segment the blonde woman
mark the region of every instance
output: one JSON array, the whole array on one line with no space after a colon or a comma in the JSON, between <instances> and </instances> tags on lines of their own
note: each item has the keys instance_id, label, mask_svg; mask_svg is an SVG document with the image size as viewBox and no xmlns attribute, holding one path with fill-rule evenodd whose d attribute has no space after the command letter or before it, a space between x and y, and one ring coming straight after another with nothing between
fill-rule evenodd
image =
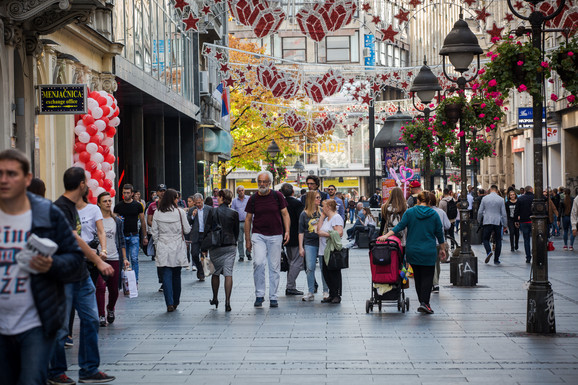
<instances>
[{"instance_id":1,"label":"blonde woman","mask_svg":"<svg viewBox=\"0 0 578 385\"><path fill-rule=\"evenodd\" d=\"M317 225L317 233L319 237L319 248L318 252L322 261L322 266L323 276L329 288L329 296L323 299L321 303L328 303L337 304L341 302L342 279L341 270L328 270L324 255L328 240L331 236L330 232L335 231L342 237L344 224L343 218L337 212L337 204L335 200L329 199L323 202L321 216Z\"/></svg>"},{"instance_id":2,"label":"blonde woman","mask_svg":"<svg viewBox=\"0 0 578 385\"><path fill-rule=\"evenodd\" d=\"M403 196L403 192L400 187L396 187L391 191L387 201L381 208L381 218L379 235L383 235L395 227L401 220L407 209L407 203ZM403 246L405 246L406 230L404 230L395 235L401 240Z\"/></svg>"}]
</instances>

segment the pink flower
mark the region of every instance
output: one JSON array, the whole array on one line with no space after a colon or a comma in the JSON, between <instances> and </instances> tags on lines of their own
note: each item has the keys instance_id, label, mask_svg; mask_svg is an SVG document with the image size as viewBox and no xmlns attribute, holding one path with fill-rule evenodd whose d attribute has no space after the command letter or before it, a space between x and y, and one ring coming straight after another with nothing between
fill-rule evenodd
<instances>
[{"instance_id":1,"label":"pink flower","mask_svg":"<svg viewBox=\"0 0 578 385\"><path fill-rule=\"evenodd\" d=\"M517 62L518 67L519 66L523 66L524 62L520 60L520 61Z\"/></svg>"},{"instance_id":2,"label":"pink flower","mask_svg":"<svg viewBox=\"0 0 578 385\"><path fill-rule=\"evenodd\" d=\"M482 108L482 109L486 107L486 103L482 103L480 107Z\"/></svg>"},{"instance_id":3,"label":"pink flower","mask_svg":"<svg viewBox=\"0 0 578 385\"><path fill-rule=\"evenodd\" d=\"M495 79L491 79L488 83L488 86L493 87L495 87L497 85L497 81Z\"/></svg>"},{"instance_id":4,"label":"pink flower","mask_svg":"<svg viewBox=\"0 0 578 385\"><path fill-rule=\"evenodd\" d=\"M501 119L498 117L494 117L493 119L494 121L498 121Z\"/></svg>"},{"instance_id":5,"label":"pink flower","mask_svg":"<svg viewBox=\"0 0 578 385\"><path fill-rule=\"evenodd\" d=\"M413 138L415 136L412 134L410 134L410 138Z\"/></svg>"},{"instance_id":6,"label":"pink flower","mask_svg":"<svg viewBox=\"0 0 578 385\"><path fill-rule=\"evenodd\" d=\"M569 51L568 54L568 56L572 56L575 54L571 51Z\"/></svg>"},{"instance_id":7,"label":"pink flower","mask_svg":"<svg viewBox=\"0 0 578 385\"><path fill-rule=\"evenodd\" d=\"M442 125L446 125L447 124L446 121L442 121Z\"/></svg>"},{"instance_id":8,"label":"pink flower","mask_svg":"<svg viewBox=\"0 0 578 385\"><path fill-rule=\"evenodd\" d=\"M460 131L457 135L457 137L461 137L460 138L464 136L465 134L465 132L464 131Z\"/></svg>"},{"instance_id":9,"label":"pink flower","mask_svg":"<svg viewBox=\"0 0 578 385\"><path fill-rule=\"evenodd\" d=\"M544 61L542 63L541 61L541 66L545 68L548 68L549 66L548 62Z\"/></svg>"},{"instance_id":10,"label":"pink flower","mask_svg":"<svg viewBox=\"0 0 578 385\"><path fill-rule=\"evenodd\" d=\"M490 51L486 54L488 56L486 57L491 57L493 54L494 53Z\"/></svg>"},{"instance_id":11,"label":"pink flower","mask_svg":"<svg viewBox=\"0 0 578 385\"><path fill-rule=\"evenodd\" d=\"M495 58L499 56L496 54L491 56L491 61L494 61Z\"/></svg>"},{"instance_id":12,"label":"pink flower","mask_svg":"<svg viewBox=\"0 0 578 385\"><path fill-rule=\"evenodd\" d=\"M478 73L480 75L484 74L486 72L485 68L483 68L479 70Z\"/></svg>"},{"instance_id":13,"label":"pink flower","mask_svg":"<svg viewBox=\"0 0 578 385\"><path fill-rule=\"evenodd\" d=\"M495 124L491 123L493 124L490 124L490 129L494 129L496 127Z\"/></svg>"},{"instance_id":14,"label":"pink flower","mask_svg":"<svg viewBox=\"0 0 578 385\"><path fill-rule=\"evenodd\" d=\"M404 150L408 150L409 149L406 145L406 147L404 147Z\"/></svg>"},{"instance_id":15,"label":"pink flower","mask_svg":"<svg viewBox=\"0 0 578 385\"><path fill-rule=\"evenodd\" d=\"M550 97L550 98L552 101L556 101L558 100L558 96L556 94L552 93Z\"/></svg>"},{"instance_id":16,"label":"pink flower","mask_svg":"<svg viewBox=\"0 0 578 385\"><path fill-rule=\"evenodd\" d=\"M494 43L498 42L500 39L500 37L499 36L495 36L491 38L491 42Z\"/></svg>"},{"instance_id":17,"label":"pink flower","mask_svg":"<svg viewBox=\"0 0 578 385\"><path fill-rule=\"evenodd\" d=\"M489 133L491 130L490 126L489 128L488 126L486 129L487 130L485 131Z\"/></svg>"},{"instance_id":18,"label":"pink flower","mask_svg":"<svg viewBox=\"0 0 578 385\"><path fill-rule=\"evenodd\" d=\"M432 148L430 148L430 152L433 152L435 150Z\"/></svg>"},{"instance_id":19,"label":"pink flower","mask_svg":"<svg viewBox=\"0 0 578 385\"><path fill-rule=\"evenodd\" d=\"M485 114L481 113L479 114L479 118L484 118L485 116Z\"/></svg>"},{"instance_id":20,"label":"pink flower","mask_svg":"<svg viewBox=\"0 0 578 385\"><path fill-rule=\"evenodd\" d=\"M477 90L480 86L477 82L476 84L473 84L472 87L473 90Z\"/></svg>"},{"instance_id":21,"label":"pink flower","mask_svg":"<svg viewBox=\"0 0 578 385\"><path fill-rule=\"evenodd\" d=\"M575 99L575 96L574 95L570 95L567 97L567 101L570 103L574 103Z\"/></svg>"},{"instance_id":22,"label":"pink flower","mask_svg":"<svg viewBox=\"0 0 578 385\"><path fill-rule=\"evenodd\" d=\"M518 87L518 91L521 92L525 91L527 90L527 86L526 86L523 84L522 84Z\"/></svg>"}]
</instances>

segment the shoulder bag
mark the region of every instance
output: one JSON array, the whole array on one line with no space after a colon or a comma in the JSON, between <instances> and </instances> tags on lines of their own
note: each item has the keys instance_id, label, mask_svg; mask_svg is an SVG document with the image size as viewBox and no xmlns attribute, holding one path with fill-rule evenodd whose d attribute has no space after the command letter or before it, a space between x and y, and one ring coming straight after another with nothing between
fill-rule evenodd
<instances>
[{"instance_id":1,"label":"shoulder bag","mask_svg":"<svg viewBox=\"0 0 578 385\"><path fill-rule=\"evenodd\" d=\"M345 269L349 267L349 248L343 248L340 250L336 250L332 251L329 258L329 262L327 266L328 270L338 270Z\"/></svg>"},{"instance_id":2,"label":"shoulder bag","mask_svg":"<svg viewBox=\"0 0 578 385\"><path fill-rule=\"evenodd\" d=\"M208 250L216 248L221 246L222 240L222 228L218 219L218 212L215 208L210 217L210 225L205 223L205 232L204 237L201 243L201 250ZM216 220L214 219L216 215Z\"/></svg>"},{"instance_id":3,"label":"shoulder bag","mask_svg":"<svg viewBox=\"0 0 578 385\"><path fill-rule=\"evenodd\" d=\"M280 272L285 272L289 271L289 263L287 254L284 247L283 249L282 247L281 256Z\"/></svg>"}]
</instances>

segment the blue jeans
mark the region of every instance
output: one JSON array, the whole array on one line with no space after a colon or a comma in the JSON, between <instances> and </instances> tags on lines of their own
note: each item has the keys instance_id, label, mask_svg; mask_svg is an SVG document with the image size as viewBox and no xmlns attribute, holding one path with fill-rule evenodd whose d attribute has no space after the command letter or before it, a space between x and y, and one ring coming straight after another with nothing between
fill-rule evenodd
<instances>
[{"instance_id":1,"label":"blue jeans","mask_svg":"<svg viewBox=\"0 0 578 385\"><path fill-rule=\"evenodd\" d=\"M350 208L349 211L349 215L350 223L353 223L357 216L356 213L356 209L354 208Z\"/></svg>"},{"instance_id":2,"label":"blue jeans","mask_svg":"<svg viewBox=\"0 0 578 385\"><path fill-rule=\"evenodd\" d=\"M270 300L278 300L277 294L280 278L280 273L281 251L283 239L282 235L267 236L257 233L253 233L251 237L253 258L253 273L255 288L255 293L256 297L264 297L266 289L266 278L265 265L268 264L269 276L269 296Z\"/></svg>"},{"instance_id":3,"label":"blue jeans","mask_svg":"<svg viewBox=\"0 0 578 385\"><path fill-rule=\"evenodd\" d=\"M68 284L65 287L67 305L65 314L70 314L73 305L80 319L80 329L78 359L78 364L80 368L79 377L88 377L94 375L98 370L100 364L100 360L98 344L99 321L95 291L95 286L89 276L85 280ZM64 373L68 369L64 347L65 338L69 335L68 324L68 319L66 319L61 328L57 333L56 341L50 363L49 378L53 378Z\"/></svg>"},{"instance_id":4,"label":"blue jeans","mask_svg":"<svg viewBox=\"0 0 578 385\"><path fill-rule=\"evenodd\" d=\"M126 251L127 257L130 261L132 270L134 269L137 282L138 284L139 276L139 263L138 259L139 247L139 238L138 234L133 236L125 236L126 247Z\"/></svg>"},{"instance_id":5,"label":"blue jeans","mask_svg":"<svg viewBox=\"0 0 578 385\"><path fill-rule=\"evenodd\" d=\"M532 224L530 223L520 223L520 229L523 235L525 252L527 261L530 261L532 256L531 251L531 244Z\"/></svg>"},{"instance_id":6,"label":"blue jeans","mask_svg":"<svg viewBox=\"0 0 578 385\"><path fill-rule=\"evenodd\" d=\"M47 381L47 372L50 355L54 341L54 337L50 338L46 337L43 332L42 327L36 327L24 332L13 336L0 335L0 369L2 384L9 385L45 385Z\"/></svg>"},{"instance_id":7,"label":"blue jeans","mask_svg":"<svg viewBox=\"0 0 578 385\"><path fill-rule=\"evenodd\" d=\"M562 219L563 235L564 245L568 247L568 234L570 234L570 246L574 247L573 246L575 238L575 237L572 232L570 216L563 216Z\"/></svg>"},{"instance_id":8,"label":"blue jeans","mask_svg":"<svg viewBox=\"0 0 578 385\"><path fill-rule=\"evenodd\" d=\"M174 305L173 306L180 304L181 286L181 267L160 267L161 271L161 275L163 280L163 291L165 299L166 306Z\"/></svg>"},{"instance_id":9,"label":"blue jeans","mask_svg":"<svg viewBox=\"0 0 578 385\"><path fill-rule=\"evenodd\" d=\"M305 252L306 274L307 275L308 293L314 294L315 289L315 273L318 257L318 246L308 245L304 245ZM328 292L328 287L322 274L322 283L324 292ZM320 266L320 272L321 270L321 264Z\"/></svg>"},{"instance_id":10,"label":"blue jeans","mask_svg":"<svg viewBox=\"0 0 578 385\"><path fill-rule=\"evenodd\" d=\"M559 218L554 213L553 218L553 222L551 225L552 230L551 235L559 235L560 233L560 229L558 225L558 222Z\"/></svg>"},{"instance_id":11,"label":"blue jeans","mask_svg":"<svg viewBox=\"0 0 578 385\"><path fill-rule=\"evenodd\" d=\"M502 242L502 226L498 225L483 225L483 243L486 253L486 255L490 253L492 249L490 242L491 234L494 233L494 237L496 245L494 256L494 261L498 261L501 254Z\"/></svg>"}]
</instances>

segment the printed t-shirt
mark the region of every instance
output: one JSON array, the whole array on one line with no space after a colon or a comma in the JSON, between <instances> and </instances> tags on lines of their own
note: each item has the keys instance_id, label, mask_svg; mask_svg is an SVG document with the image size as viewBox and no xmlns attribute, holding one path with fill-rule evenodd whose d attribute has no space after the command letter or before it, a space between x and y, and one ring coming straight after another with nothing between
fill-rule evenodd
<instances>
[{"instance_id":1,"label":"printed t-shirt","mask_svg":"<svg viewBox=\"0 0 578 385\"><path fill-rule=\"evenodd\" d=\"M335 213L335 214L329 221L326 217L321 227L321 231L328 232L334 230L333 226L343 226L344 224L343 218L339 214ZM324 255L325 248L327 243L328 237L319 237L319 248L318 255Z\"/></svg>"},{"instance_id":2,"label":"printed t-shirt","mask_svg":"<svg viewBox=\"0 0 578 385\"><path fill-rule=\"evenodd\" d=\"M1 235L0 252L0 335L16 335L42 325L35 305L31 289L30 276L28 272L21 270L16 260L16 255L25 245L29 237L32 224L32 211L30 210L23 214L17 215L9 215L0 210Z\"/></svg>"},{"instance_id":3,"label":"printed t-shirt","mask_svg":"<svg viewBox=\"0 0 578 385\"><path fill-rule=\"evenodd\" d=\"M142 204L134 200L129 203L122 201L114 207L114 212L120 216L124 219L124 235L129 237L129 234L138 234L139 230L138 226L139 214L144 213L144 209ZM154 204L156 210L156 201ZM154 212L150 215L154 214Z\"/></svg>"},{"instance_id":4,"label":"printed t-shirt","mask_svg":"<svg viewBox=\"0 0 578 385\"><path fill-rule=\"evenodd\" d=\"M106 237L107 241L107 261L115 261L119 260L119 255L116 243L116 236L117 226L115 220L111 216L107 218L103 218L103 224Z\"/></svg>"},{"instance_id":5,"label":"printed t-shirt","mask_svg":"<svg viewBox=\"0 0 578 385\"><path fill-rule=\"evenodd\" d=\"M279 235L283 235L283 228L281 212L282 209L287 207L287 203L283 195L279 192L270 190L269 194L263 196L258 193L252 195L247 204L245 212L253 214L253 223L252 232L268 236ZM277 200L274 194L277 194Z\"/></svg>"},{"instance_id":6,"label":"printed t-shirt","mask_svg":"<svg viewBox=\"0 0 578 385\"><path fill-rule=\"evenodd\" d=\"M101 210L97 205L89 204L79 211L78 209L78 214L80 219L81 227L81 237L84 241L88 243L97 237L97 233L96 222L103 219Z\"/></svg>"},{"instance_id":7,"label":"printed t-shirt","mask_svg":"<svg viewBox=\"0 0 578 385\"><path fill-rule=\"evenodd\" d=\"M308 216L304 210L300 215L299 222L299 233L303 235L304 240L303 241L304 245L313 246L319 246L319 238L316 232L316 228L320 217L320 213L314 212L312 216Z\"/></svg>"}]
</instances>

